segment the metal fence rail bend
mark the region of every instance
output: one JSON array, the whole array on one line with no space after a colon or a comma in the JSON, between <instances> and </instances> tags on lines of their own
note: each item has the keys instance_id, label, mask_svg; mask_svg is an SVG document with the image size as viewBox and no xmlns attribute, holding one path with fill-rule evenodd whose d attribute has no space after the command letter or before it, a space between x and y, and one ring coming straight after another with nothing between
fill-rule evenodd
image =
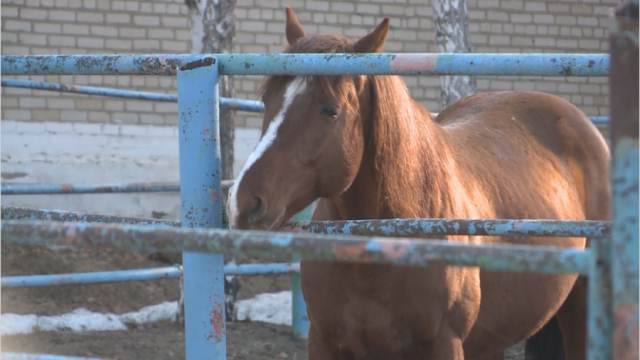
<instances>
[{"instance_id":1,"label":"metal fence rail bend","mask_svg":"<svg viewBox=\"0 0 640 360\"><path fill-rule=\"evenodd\" d=\"M74 93L79 94L102 96L114 97L163 102L177 102L178 98L177 95L140 91L126 90L114 88L73 85L39 81L15 79L5 79L1 81L2 87L9 87L33 89L49 91ZM239 110L253 112L264 112L264 106L261 102L252 100L221 97L220 102L220 107L232 110Z\"/></svg>"},{"instance_id":2,"label":"metal fence rail bend","mask_svg":"<svg viewBox=\"0 0 640 360\"><path fill-rule=\"evenodd\" d=\"M61 92L65 92L90 95L127 98L132 99L165 102L177 102L177 95L140 91L126 90L113 88L103 87L84 86L28 80L10 79L1 81L2 87L9 87L34 89ZM221 97L220 102L220 107L232 110L239 110L251 112L264 112L264 104L259 101L235 98L229 98ZM597 125L607 125L609 121L608 116L590 116L592 122ZM431 116L438 116L435 112Z\"/></svg>"},{"instance_id":3,"label":"metal fence rail bend","mask_svg":"<svg viewBox=\"0 0 640 360\"><path fill-rule=\"evenodd\" d=\"M625 8L617 14L617 27L612 35L611 55L599 54L241 54L2 56L2 75L177 75L178 87L181 215L180 228L164 225L44 222L31 220L3 220L2 237L6 244L25 246L60 244L73 247L92 246L116 247L125 251L147 252L152 251L182 252L185 299L185 346L187 359L226 358L226 341L223 281L225 270L222 254L244 254L254 256L277 256L288 262L297 257L360 262L380 262L418 266L438 262L496 270L556 273L578 273L589 277L588 304L588 359L593 360L637 354L638 314L638 67L637 5L635 11ZM456 75L609 76L611 87L611 119L613 218L612 224L604 222L520 221L511 220L443 221L431 219L335 222L293 224L288 233L222 230L222 194L220 174L220 148L217 130L221 101L217 84L220 75L337 75L341 74ZM416 237L427 234L433 236L455 234L525 236L579 236L594 239L587 250L525 245L472 245L429 240L378 237L382 235ZM293 322L305 325L304 308L298 308L300 317Z\"/></svg>"}]
</instances>

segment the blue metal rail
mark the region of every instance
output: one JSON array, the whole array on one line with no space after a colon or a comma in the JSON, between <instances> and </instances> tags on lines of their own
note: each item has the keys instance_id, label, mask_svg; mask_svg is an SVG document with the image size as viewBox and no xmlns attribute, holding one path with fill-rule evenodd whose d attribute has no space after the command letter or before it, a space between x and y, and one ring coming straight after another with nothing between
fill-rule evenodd
<instances>
[{"instance_id":1,"label":"blue metal rail","mask_svg":"<svg viewBox=\"0 0 640 360\"><path fill-rule=\"evenodd\" d=\"M610 221L582 221L495 219L472 220L464 219L378 219L374 220L313 221L303 221L291 224L286 230L299 230L316 233L349 235L418 237L431 236L463 235L482 236L537 236L601 238L610 235Z\"/></svg>"},{"instance_id":2,"label":"blue metal rail","mask_svg":"<svg viewBox=\"0 0 640 360\"><path fill-rule=\"evenodd\" d=\"M177 54L117 55L54 55L32 56L2 56L2 75L76 75L80 74L121 75L129 74L164 75L174 75L179 67L213 57L217 59L220 74L229 75L358 75L489 75L493 76L510 75L535 76L607 76L609 69L609 55L605 54L477 54L382 53L376 54Z\"/></svg>"},{"instance_id":3,"label":"blue metal rail","mask_svg":"<svg viewBox=\"0 0 640 360\"><path fill-rule=\"evenodd\" d=\"M454 235L489 236L506 236L573 237L604 238L609 236L611 231L611 222L607 221L532 220L506 219L488 219L480 220L458 219L385 219L362 220L324 221L302 220L311 218L312 205L296 215L300 220L295 220L284 227L281 231L306 232L333 235L346 235L408 237L441 236ZM2 207L2 220L15 220L77 222L85 223L90 222L140 225L171 226L178 226L178 222L174 222L152 219L110 216L108 215L82 214L73 212L57 210L38 210L8 207Z\"/></svg>"},{"instance_id":4,"label":"blue metal rail","mask_svg":"<svg viewBox=\"0 0 640 360\"><path fill-rule=\"evenodd\" d=\"M138 100L144 100L164 102L178 102L177 95L141 91L137 91L113 88L74 85L70 85L58 83L29 80L15 79L6 79L1 81L2 87L26 88L30 89L91 95L102 96L126 98ZM221 108L225 108L231 110L238 110L252 112L264 112L264 105L259 101L243 99L221 97L220 102Z\"/></svg>"},{"instance_id":5,"label":"blue metal rail","mask_svg":"<svg viewBox=\"0 0 640 360\"><path fill-rule=\"evenodd\" d=\"M127 224L153 225L164 226L179 226L179 222L167 220L163 220L148 218L122 217L122 216L107 215L87 214L61 210L41 209L37 210L24 208L8 207L2 207L1 212L1 220L31 220L54 221L77 222L81 223L92 222L106 223Z\"/></svg>"},{"instance_id":6,"label":"blue metal rail","mask_svg":"<svg viewBox=\"0 0 640 360\"><path fill-rule=\"evenodd\" d=\"M92 95L127 98L141 100L145 100L167 102L177 102L177 95L119 89L114 88L70 85L63 84L30 80L8 79L1 82L3 87L25 88L61 92L65 92ZM221 97L220 102L221 108L226 108L232 110L239 110L251 112L264 112L264 104L259 101L235 98L231 98ZM591 116L592 122L597 125L604 125L608 124L609 120L608 116ZM437 117L437 114L432 115Z\"/></svg>"},{"instance_id":7,"label":"blue metal rail","mask_svg":"<svg viewBox=\"0 0 640 360\"><path fill-rule=\"evenodd\" d=\"M313 234L309 233L288 233L195 228L158 227L142 225L77 224L71 223L5 220L1 229L3 242L7 245L41 246L64 245L69 248L99 247L106 246L127 251L133 251L145 254L155 252L178 253L182 251L196 253L213 253L237 256L290 258L297 255L305 259L316 259L421 266L439 262L463 266L480 266L488 270L551 273L573 273L588 274L592 256L590 250L544 246L495 244L489 245L479 245L455 243L441 240Z\"/></svg>"},{"instance_id":8,"label":"blue metal rail","mask_svg":"<svg viewBox=\"0 0 640 360\"><path fill-rule=\"evenodd\" d=\"M27 353L1 352L0 354L3 360L8 360L107 360L107 358L85 357L70 356L60 355L47 354Z\"/></svg>"},{"instance_id":9,"label":"blue metal rail","mask_svg":"<svg viewBox=\"0 0 640 360\"><path fill-rule=\"evenodd\" d=\"M148 183L103 184L84 185L72 184L27 184L23 183L19 184L1 184L1 195L29 195L52 194L66 194L107 193L124 193L157 192L180 192L180 184L172 183L146 182ZM233 180L224 180L220 183L223 189L227 189L233 184Z\"/></svg>"},{"instance_id":10,"label":"blue metal rail","mask_svg":"<svg viewBox=\"0 0 640 360\"><path fill-rule=\"evenodd\" d=\"M153 280L179 278L183 274L182 266L170 266L168 267L95 272L58 274L6 276L2 277L0 283L2 287L8 288L53 286L60 285L83 284L90 284ZM225 275L247 276L268 275L279 275L299 272L299 263L261 263L259 264L225 264L224 269Z\"/></svg>"}]
</instances>

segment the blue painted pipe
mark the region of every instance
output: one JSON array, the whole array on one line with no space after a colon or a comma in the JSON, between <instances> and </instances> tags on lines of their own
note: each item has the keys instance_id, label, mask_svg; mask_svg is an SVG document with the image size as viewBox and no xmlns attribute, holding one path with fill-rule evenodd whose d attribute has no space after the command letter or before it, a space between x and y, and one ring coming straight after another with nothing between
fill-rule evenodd
<instances>
[{"instance_id":1,"label":"blue painted pipe","mask_svg":"<svg viewBox=\"0 0 640 360\"><path fill-rule=\"evenodd\" d=\"M121 75L125 74L148 75L173 75L180 66L205 59L216 57L221 75L342 75L365 74L392 75L493 75L500 76L511 75L534 76L607 76L609 71L609 56L605 54L509 54L483 53L479 54L447 53L440 54L430 53L377 53L372 54L177 54L115 55L54 55L32 56L2 56L1 68L3 75L76 75L80 74L95 75Z\"/></svg>"},{"instance_id":2,"label":"blue painted pipe","mask_svg":"<svg viewBox=\"0 0 640 360\"><path fill-rule=\"evenodd\" d=\"M29 195L52 194L71 194L100 193L127 193L150 192L176 192L180 191L180 185L177 183L168 183L141 182L137 183L111 184L84 185L68 184L0 184L1 195ZM220 183L223 189L227 189L233 184L233 180L224 180Z\"/></svg>"},{"instance_id":3,"label":"blue painted pipe","mask_svg":"<svg viewBox=\"0 0 640 360\"><path fill-rule=\"evenodd\" d=\"M72 85L57 83L29 80L8 79L0 81L3 87L25 88L49 91L63 92L102 96L126 98L140 100L146 100L164 102L177 102L177 95L140 91L127 90L114 88ZM227 109L254 112L264 112L264 105L259 101L243 99L222 97L220 100L220 106Z\"/></svg>"},{"instance_id":4,"label":"blue painted pipe","mask_svg":"<svg viewBox=\"0 0 640 360\"><path fill-rule=\"evenodd\" d=\"M601 125L599 126L605 125L609 125L610 123L609 117L607 116L591 116L591 121L596 125Z\"/></svg>"},{"instance_id":5,"label":"blue painted pipe","mask_svg":"<svg viewBox=\"0 0 640 360\"><path fill-rule=\"evenodd\" d=\"M82 94L126 98L166 102L177 102L177 95L166 94L101 87L82 86L29 80L7 79L9 80L2 80L2 86L6 87L25 88ZM264 104L259 101L235 98L231 98L221 97L220 104L222 108L252 112L264 112ZM609 120L608 116L592 116L591 119L595 125L604 125L608 124ZM436 117L437 113L431 115Z\"/></svg>"},{"instance_id":6,"label":"blue painted pipe","mask_svg":"<svg viewBox=\"0 0 640 360\"><path fill-rule=\"evenodd\" d=\"M180 188L179 184L171 183L140 183L118 184L92 185L62 184L3 184L0 185L2 195L28 195L51 194L73 194L96 193L126 193L149 192L178 192Z\"/></svg>"},{"instance_id":7,"label":"blue painted pipe","mask_svg":"<svg viewBox=\"0 0 640 360\"><path fill-rule=\"evenodd\" d=\"M1 278L1 286L7 288L32 287L39 287L78 284L92 284L135 281L155 280L162 279L177 278L181 276L182 270L180 266L171 266L169 267L142 269L95 272L37 275L5 276Z\"/></svg>"},{"instance_id":8,"label":"blue painted pipe","mask_svg":"<svg viewBox=\"0 0 640 360\"><path fill-rule=\"evenodd\" d=\"M389 263L397 265L423 266L436 262L462 266L479 266L488 270L501 271L519 271L553 273L573 273L588 274L592 255L590 249L560 248L549 246L494 244L475 245L466 243L419 239L334 235L324 235L298 232L294 233L208 229L201 227L194 229L144 225L113 225L93 223L71 223L5 220L0 228L3 244L21 246L46 246L63 245L69 248L98 247L106 246L146 254L160 251L171 253L186 251L196 253L224 253L228 255L263 257L266 253L271 257L290 258L295 254L305 259L348 261L359 263Z\"/></svg>"},{"instance_id":9,"label":"blue painted pipe","mask_svg":"<svg viewBox=\"0 0 640 360\"><path fill-rule=\"evenodd\" d=\"M221 185L221 163L219 129L219 73L218 65L213 58L206 58L201 61L186 64L180 68L177 74L178 108L179 159L181 211L181 228L223 228L223 209ZM194 251L185 248L182 252L183 276L185 347L185 358L189 360L206 358L226 359L226 337L224 275L224 261L223 254Z\"/></svg>"},{"instance_id":10,"label":"blue painted pipe","mask_svg":"<svg viewBox=\"0 0 640 360\"><path fill-rule=\"evenodd\" d=\"M7 288L52 286L78 284L90 284L167 279L172 278L179 278L182 274L182 266L171 266L158 268L123 270L98 272L34 275L6 276L1 278L1 286ZM299 272L299 263L261 263L259 264L228 264L224 266L224 271L225 275L247 276L266 275L276 275L294 273Z\"/></svg>"},{"instance_id":11,"label":"blue painted pipe","mask_svg":"<svg viewBox=\"0 0 640 360\"><path fill-rule=\"evenodd\" d=\"M386 219L364 220L314 221L301 221L289 224L284 230L290 230L329 234L379 236L408 237L442 236L455 235L490 236L527 236L560 237L580 237L601 238L609 236L611 223L607 221L595 221L591 220L581 221L562 220L508 219L423 219Z\"/></svg>"},{"instance_id":12,"label":"blue painted pipe","mask_svg":"<svg viewBox=\"0 0 640 360\"><path fill-rule=\"evenodd\" d=\"M299 273L300 269L299 263L258 263L254 264L241 264L237 265L233 264L225 264L224 269L225 275L249 276L262 275L274 275L295 273Z\"/></svg>"},{"instance_id":13,"label":"blue painted pipe","mask_svg":"<svg viewBox=\"0 0 640 360\"><path fill-rule=\"evenodd\" d=\"M7 360L100 360L103 358L87 357L67 356L61 355L45 354L25 353L1 352L2 359Z\"/></svg>"}]
</instances>

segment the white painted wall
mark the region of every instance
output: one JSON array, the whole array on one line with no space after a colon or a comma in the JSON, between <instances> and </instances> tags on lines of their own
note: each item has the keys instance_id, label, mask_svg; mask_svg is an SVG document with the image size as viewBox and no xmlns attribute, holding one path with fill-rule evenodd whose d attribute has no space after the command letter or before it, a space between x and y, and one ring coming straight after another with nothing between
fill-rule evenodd
<instances>
[{"instance_id":1,"label":"white painted wall","mask_svg":"<svg viewBox=\"0 0 640 360\"><path fill-rule=\"evenodd\" d=\"M179 181L177 127L168 127L78 123L43 123L19 122L6 120L1 122L1 173L3 182L40 183L109 184L129 182L175 182ZM145 193L139 194L27 195L4 195L1 200L2 206L14 206L68 210L92 213L150 217L153 211L167 213L167 218L177 218L179 207L179 195L175 193ZM238 128L236 132L234 169L237 173L259 139L259 130Z\"/></svg>"}]
</instances>

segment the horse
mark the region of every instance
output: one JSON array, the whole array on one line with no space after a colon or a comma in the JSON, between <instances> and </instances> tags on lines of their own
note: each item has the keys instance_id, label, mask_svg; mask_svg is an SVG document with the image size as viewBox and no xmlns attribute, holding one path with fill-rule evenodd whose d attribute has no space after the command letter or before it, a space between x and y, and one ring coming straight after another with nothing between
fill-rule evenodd
<instances>
[{"instance_id":1,"label":"horse","mask_svg":"<svg viewBox=\"0 0 640 360\"><path fill-rule=\"evenodd\" d=\"M432 118L429 111L411 97L403 80L397 76L270 76L264 82L262 97L265 107L261 138L230 191L228 206L231 228L277 230L293 215L317 200L314 220L406 218L607 219L609 210L608 149L606 142L584 113L567 101L554 95L529 91L485 92L461 99ZM416 267L306 260L301 263L301 283L310 321L308 348L310 359L500 359L505 348L535 334L554 317L562 331L566 359L582 359L585 355L586 329L584 309L585 290L575 275L492 272L473 267L435 265ZM286 8L286 53L381 53L389 28L388 17L364 37L352 41L340 35L307 35L293 10ZM501 237L449 236L444 241L474 244L522 244L585 248L585 238Z\"/></svg>"}]
</instances>

